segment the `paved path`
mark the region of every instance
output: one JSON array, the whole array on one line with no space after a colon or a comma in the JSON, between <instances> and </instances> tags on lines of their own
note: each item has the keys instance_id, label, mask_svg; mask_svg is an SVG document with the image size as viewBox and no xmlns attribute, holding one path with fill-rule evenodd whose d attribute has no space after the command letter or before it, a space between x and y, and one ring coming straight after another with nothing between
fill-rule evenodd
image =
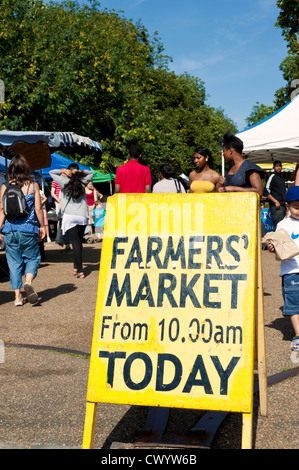
<instances>
[{"instance_id":1,"label":"paved path","mask_svg":"<svg viewBox=\"0 0 299 470\"><path fill-rule=\"evenodd\" d=\"M87 383L97 288L100 257L100 244L84 245L84 257L87 277L82 281L72 276L72 254L64 254L61 248L53 243L45 247L46 257L40 268L35 287L41 299L38 306L25 305L18 308L14 307L13 294L10 290L7 276L0 270L0 339L5 340L5 362L0 365L0 448L34 448L81 448L84 426ZM254 449L298 449L298 376L268 388L269 417L260 417L258 409L258 399L255 397L254 430ZM281 316L282 301L279 274L279 264L269 252L263 252L265 319L267 362L267 374L271 375L291 367L297 367L290 360L290 343L292 332L289 322ZM102 404L98 406L94 448L131 448L137 431L144 424L147 408L127 405ZM241 415L231 413L223 424L213 444L213 448L241 448ZM170 410L169 432L180 432L196 422L197 412L186 410Z\"/></svg>"}]
</instances>

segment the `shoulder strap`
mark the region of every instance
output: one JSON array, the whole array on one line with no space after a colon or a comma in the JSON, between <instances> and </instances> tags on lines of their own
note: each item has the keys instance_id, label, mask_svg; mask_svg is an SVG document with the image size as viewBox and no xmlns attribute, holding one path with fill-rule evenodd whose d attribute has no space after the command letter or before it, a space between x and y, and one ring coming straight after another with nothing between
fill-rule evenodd
<instances>
[{"instance_id":1,"label":"shoulder strap","mask_svg":"<svg viewBox=\"0 0 299 470\"><path fill-rule=\"evenodd\" d=\"M21 185L14 180L10 181L12 182L6 181L5 180L3 184L7 187L5 188L14 187L21 189Z\"/></svg>"},{"instance_id":2,"label":"shoulder strap","mask_svg":"<svg viewBox=\"0 0 299 470\"><path fill-rule=\"evenodd\" d=\"M179 180L174 179L176 180L174 180L177 192L177 193L181 193L181 189L180 184L178 181Z\"/></svg>"}]
</instances>

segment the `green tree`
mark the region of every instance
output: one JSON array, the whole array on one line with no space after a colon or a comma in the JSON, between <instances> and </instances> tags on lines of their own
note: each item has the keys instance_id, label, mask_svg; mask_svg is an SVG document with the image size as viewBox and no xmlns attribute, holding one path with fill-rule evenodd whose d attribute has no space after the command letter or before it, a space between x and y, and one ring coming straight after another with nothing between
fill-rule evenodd
<instances>
[{"instance_id":1,"label":"green tree","mask_svg":"<svg viewBox=\"0 0 299 470\"><path fill-rule=\"evenodd\" d=\"M156 32L151 38L141 22L134 24L119 13L102 9L97 1L91 0L88 5L80 6L74 1L44 4L41 0L2 0L0 4L2 27L0 34L0 78L4 80L6 101L0 105L0 129L21 130L53 130L72 131L102 142L104 151L100 161L96 161L93 155L84 160L112 171L126 160L129 143L137 142L142 146L144 162L155 172L161 162L171 163L180 171L188 171L193 150L198 145L208 145L215 154L219 153L219 140L222 133L229 129L235 131L235 124L220 111L207 106L204 82L185 73L178 76L168 69L170 59L163 54L163 46Z\"/></svg>"},{"instance_id":2,"label":"green tree","mask_svg":"<svg viewBox=\"0 0 299 470\"><path fill-rule=\"evenodd\" d=\"M285 87L283 87L276 91L275 96L275 108L278 109L284 105L292 99L295 88L299 86L296 81L299 79L299 41L298 43L299 35L299 4L298 0L279 0L276 5L280 10L280 12L275 26L282 29L282 35L287 42L288 54L286 58L282 62L279 67L282 72L284 80L287 82Z\"/></svg>"},{"instance_id":3,"label":"green tree","mask_svg":"<svg viewBox=\"0 0 299 470\"><path fill-rule=\"evenodd\" d=\"M268 106L258 102L254 105L251 114L246 119L247 125L252 125L269 116L289 102L297 93L299 86L299 44L298 40L299 28L299 0L279 0L276 4L280 11L275 26L282 29L282 35L287 42L288 54L279 67L283 74L283 77L286 82L286 85L275 92L275 98L272 105Z\"/></svg>"},{"instance_id":4,"label":"green tree","mask_svg":"<svg viewBox=\"0 0 299 470\"><path fill-rule=\"evenodd\" d=\"M250 126L255 124L263 120L271 115L274 111L274 106L267 106L262 103L258 102L253 106L253 107L252 111L249 117L246 118L247 125Z\"/></svg>"}]
</instances>

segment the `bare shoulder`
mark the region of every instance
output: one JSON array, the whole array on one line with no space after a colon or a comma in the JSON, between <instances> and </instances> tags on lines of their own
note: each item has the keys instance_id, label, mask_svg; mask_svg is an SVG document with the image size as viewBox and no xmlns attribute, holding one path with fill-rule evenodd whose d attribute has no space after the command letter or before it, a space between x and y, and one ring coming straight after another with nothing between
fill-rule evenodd
<instances>
[{"instance_id":1,"label":"bare shoulder","mask_svg":"<svg viewBox=\"0 0 299 470\"><path fill-rule=\"evenodd\" d=\"M194 170L190 172L189 175L189 180L192 181L196 179L197 174L195 170Z\"/></svg>"}]
</instances>

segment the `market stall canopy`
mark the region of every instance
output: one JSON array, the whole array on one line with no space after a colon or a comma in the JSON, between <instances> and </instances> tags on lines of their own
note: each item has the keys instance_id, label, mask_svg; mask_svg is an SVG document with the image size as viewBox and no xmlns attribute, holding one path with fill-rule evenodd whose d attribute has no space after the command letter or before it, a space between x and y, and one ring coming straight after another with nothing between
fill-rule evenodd
<instances>
[{"instance_id":1,"label":"market stall canopy","mask_svg":"<svg viewBox=\"0 0 299 470\"><path fill-rule=\"evenodd\" d=\"M295 162L293 163L282 163L282 171L285 172L290 172L294 171L296 167L296 163ZM270 172L274 171L273 167L273 163L259 163L258 165L266 172Z\"/></svg>"},{"instance_id":2,"label":"market stall canopy","mask_svg":"<svg viewBox=\"0 0 299 470\"><path fill-rule=\"evenodd\" d=\"M45 180L50 180L51 178L50 174L48 173L52 170L57 169L66 168L72 163L77 163L79 167L80 170L90 170L90 168L73 160L61 155L57 153L54 153L50 155L51 159L50 164L47 168L40 168L38 172L42 175Z\"/></svg>"},{"instance_id":3,"label":"market stall canopy","mask_svg":"<svg viewBox=\"0 0 299 470\"><path fill-rule=\"evenodd\" d=\"M51 156L51 163L49 167L39 169L41 173L45 180L51 179L49 172L54 169L68 168L69 164L74 163L74 161L68 158L57 153L53 153ZM88 170L94 172L93 180L92 178L93 183L100 183L113 181L115 179L115 175L111 173L102 173L98 167L92 166L86 166L80 163L76 162L81 170ZM1 164L1 159L0 162Z\"/></svg>"},{"instance_id":4,"label":"market stall canopy","mask_svg":"<svg viewBox=\"0 0 299 470\"><path fill-rule=\"evenodd\" d=\"M84 155L96 152L102 152L102 148L100 143L92 140L90 138L81 136L71 132L52 132L30 131L5 131L0 131L0 143L6 151L10 150L15 154L20 153L24 155L29 162L31 171L43 168L48 168L51 164L51 154L59 150L67 154L71 154L76 153Z\"/></svg>"},{"instance_id":5,"label":"market stall canopy","mask_svg":"<svg viewBox=\"0 0 299 470\"><path fill-rule=\"evenodd\" d=\"M283 162L297 162L299 159L299 94L293 100L273 114L268 118L249 128L236 134L244 143L243 155L249 160L257 164L266 163L270 163L276 160Z\"/></svg>"},{"instance_id":6,"label":"market stall canopy","mask_svg":"<svg viewBox=\"0 0 299 470\"><path fill-rule=\"evenodd\" d=\"M93 180L93 183L98 183L111 182L115 180L115 174L109 172L107 173L102 173L99 168L96 167L92 165L88 168L94 172Z\"/></svg>"},{"instance_id":7,"label":"market stall canopy","mask_svg":"<svg viewBox=\"0 0 299 470\"><path fill-rule=\"evenodd\" d=\"M4 174L5 176L6 172L5 160L4 158L0 156L0 173Z\"/></svg>"},{"instance_id":8,"label":"market stall canopy","mask_svg":"<svg viewBox=\"0 0 299 470\"><path fill-rule=\"evenodd\" d=\"M38 169L38 172L46 181L51 179L49 172L54 169L66 168L75 161L57 153L54 153L49 156L51 157L50 166L46 168L42 168ZM93 180L92 178L93 183L97 183L112 182L115 178L115 174L111 173L102 173L98 167L92 165L90 166L86 166L80 163L76 162L81 170L90 170L94 172ZM6 174L6 167L5 158L0 156L0 174ZM9 166L10 160L7 160L7 166Z\"/></svg>"}]
</instances>

